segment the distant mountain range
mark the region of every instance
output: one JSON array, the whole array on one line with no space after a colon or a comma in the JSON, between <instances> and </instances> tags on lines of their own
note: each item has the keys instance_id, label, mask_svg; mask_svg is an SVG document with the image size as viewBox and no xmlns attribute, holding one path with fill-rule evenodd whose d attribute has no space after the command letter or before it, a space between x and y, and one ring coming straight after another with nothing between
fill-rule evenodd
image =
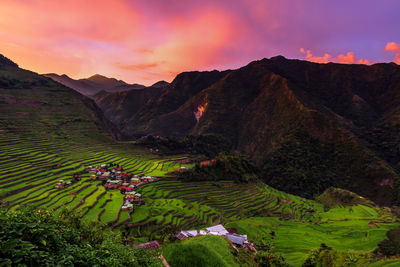
<instances>
[{"instance_id":1,"label":"distant mountain range","mask_svg":"<svg viewBox=\"0 0 400 267\"><path fill-rule=\"evenodd\" d=\"M233 144L233 148L249 156L263 168L265 181L274 187L303 196L312 197L330 186L346 188L384 204L400 203L400 67L394 63L371 65L318 64L299 60L290 60L279 56L252 62L237 70L202 72L187 72L179 74L172 83L164 87L161 91L156 90L141 98L113 93L95 99L110 120L116 123L125 135L138 136L150 133L165 136L185 136L189 134L219 134L229 139Z\"/></svg>"},{"instance_id":2,"label":"distant mountain range","mask_svg":"<svg viewBox=\"0 0 400 267\"><path fill-rule=\"evenodd\" d=\"M88 78L75 80L64 74L60 75L52 73L47 74L42 74L60 83L77 91L82 94L87 96L92 97L101 91L112 92L120 92L130 90L137 90L145 88L146 86L139 84L129 84L121 80L118 80L114 78L110 78L97 74L92 76ZM162 84L167 82L161 81L155 84L157 86L158 83Z\"/></svg>"}]
</instances>

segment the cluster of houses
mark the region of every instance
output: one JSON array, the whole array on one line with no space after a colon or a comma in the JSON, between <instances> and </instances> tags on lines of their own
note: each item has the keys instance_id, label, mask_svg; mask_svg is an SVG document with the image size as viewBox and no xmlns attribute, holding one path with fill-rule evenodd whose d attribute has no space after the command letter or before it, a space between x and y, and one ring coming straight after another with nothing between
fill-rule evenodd
<instances>
[{"instance_id":1,"label":"cluster of houses","mask_svg":"<svg viewBox=\"0 0 400 267\"><path fill-rule=\"evenodd\" d=\"M247 241L247 235L239 235L235 229L231 228L232 229L227 229L223 226L220 224L218 225L212 226L200 231L196 230L192 230L182 231L178 233L176 237L180 240L181 240L197 236L208 235L212 235L223 236L230 240L233 244L239 247L243 247L250 243Z\"/></svg>"},{"instance_id":2,"label":"cluster of houses","mask_svg":"<svg viewBox=\"0 0 400 267\"><path fill-rule=\"evenodd\" d=\"M133 211L134 202L135 203L139 203L142 201L141 198L141 194L133 191L129 192L125 192L124 201L122 206L121 209L121 210L125 211L123 210Z\"/></svg>"},{"instance_id":3,"label":"cluster of houses","mask_svg":"<svg viewBox=\"0 0 400 267\"><path fill-rule=\"evenodd\" d=\"M118 165L112 164L103 164L95 167L89 166L86 170L86 172L92 173L91 178L93 180L99 180L103 182L103 186L107 189L116 189L120 190L121 194L125 194L123 204L121 208L123 210L133 211L134 203L138 203L142 201L141 194L134 191L137 187L143 184L156 181L159 179L156 177L140 175L132 175L124 171L122 167Z\"/></svg>"}]
</instances>

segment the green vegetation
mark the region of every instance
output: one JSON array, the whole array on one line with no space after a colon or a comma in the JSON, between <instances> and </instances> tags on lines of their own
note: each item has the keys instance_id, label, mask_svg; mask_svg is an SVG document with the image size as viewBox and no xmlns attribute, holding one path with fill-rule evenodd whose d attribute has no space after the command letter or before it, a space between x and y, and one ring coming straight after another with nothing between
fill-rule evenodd
<instances>
[{"instance_id":1,"label":"green vegetation","mask_svg":"<svg viewBox=\"0 0 400 267\"><path fill-rule=\"evenodd\" d=\"M337 254L333 258L338 257L344 260L350 255L354 254L357 259L364 263L364 258L368 257L368 262L378 261L366 255L372 253L380 242L385 239L385 235L387 231L394 228L400 224L395 222L395 218L385 209L373 208L359 205L351 207L334 208L327 212L319 212L318 218L312 222L286 221L271 217L254 217L231 222L225 226L237 229L240 234L247 234L249 240L257 242L266 239L276 251L282 254L286 262L294 266L300 266L312 255L320 248L322 242L333 249ZM339 260L335 266L341 266ZM366 266L361 264L359 266Z\"/></svg>"},{"instance_id":2,"label":"green vegetation","mask_svg":"<svg viewBox=\"0 0 400 267\"><path fill-rule=\"evenodd\" d=\"M182 139L171 137L162 137L150 135L146 135L136 142L137 144L145 146L151 148L160 150L164 154L190 153L191 154L200 154L210 158L217 156L221 152L229 152L232 146L228 140L221 135L213 134L207 134L205 135L189 135Z\"/></svg>"},{"instance_id":3,"label":"green vegetation","mask_svg":"<svg viewBox=\"0 0 400 267\"><path fill-rule=\"evenodd\" d=\"M176 243L173 243L165 247L163 254L171 266L208 266L223 267L240 266L235 261L229 242L224 238L217 236L202 236Z\"/></svg>"},{"instance_id":4,"label":"green vegetation","mask_svg":"<svg viewBox=\"0 0 400 267\"><path fill-rule=\"evenodd\" d=\"M116 235L109 231L98 229L95 224L90 224L71 213L64 211L58 216L51 215L50 211L44 210L20 209L17 211L7 211L0 209L0 265L3 266L161 266L157 253L142 249L134 250L124 244L120 236Z\"/></svg>"},{"instance_id":5,"label":"green vegetation","mask_svg":"<svg viewBox=\"0 0 400 267\"><path fill-rule=\"evenodd\" d=\"M399 254L400 254L400 227L395 229L390 230L386 233L387 239L384 240L378 244L378 252L381 253L386 256L393 256Z\"/></svg>"},{"instance_id":6,"label":"green vegetation","mask_svg":"<svg viewBox=\"0 0 400 267\"><path fill-rule=\"evenodd\" d=\"M189 229L208 226L243 219L254 216L272 216L302 221L313 221L318 213L323 211L323 206L318 203L278 191L262 183L237 184L232 181L206 182L185 182L168 179L163 180L141 186L137 191L141 193L146 204L134 210L131 216L135 227L129 228L130 232L136 236L148 236L157 237L163 228L172 226L176 229Z\"/></svg>"},{"instance_id":7,"label":"green vegetation","mask_svg":"<svg viewBox=\"0 0 400 267\"><path fill-rule=\"evenodd\" d=\"M88 146L71 146L69 142L61 141L56 142L36 137L27 136L23 139L15 135L0 133L0 138L2 149L0 153L2 164L0 168L0 198L9 208L14 209L28 205L38 208L43 208L51 210L57 214L63 208L73 209L83 218L92 221L100 221L107 224L116 225L122 222L124 217L126 224L129 217L128 213L119 213L123 198L122 194L117 190L106 191L99 181L92 181L87 174L81 175L82 179L63 189L55 189L56 181L61 179L68 181L73 180L73 174L82 171L88 166L111 162L122 165L128 173L152 175L157 174L161 176L183 165L175 161L184 158L177 156L166 159L143 152L131 145L112 143L92 144ZM57 166L60 162L62 166Z\"/></svg>"},{"instance_id":8,"label":"green vegetation","mask_svg":"<svg viewBox=\"0 0 400 267\"><path fill-rule=\"evenodd\" d=\"M371 201L352 192L343 189L331 187L324 191L324 193L317 197L316 200L321 203L325 205L327 207L335 207L359 205L371 206L371 207L376 205Z\"/></svg>"},{"instance_id":9,"label":"green vegetation","mask_svg":"<svg viewBox=\"0 0 400 267\"><path fill-rule=\"evenodd\" d=\"M302 266L304 267L325 266L339 267L346 266L366 266L370 263L371 259L369 259L366 255L358 254L352 251L339 252L329 247L322 243L320 248L313 250L305 261Z\"/></svg>"},{"instance_id":10,"label":"green vegetation","mask_svg":"<svg viewBox=\"0 0 400 267\"><path fill-rule=\"evenodd\" d=\"M263 165L263 177L268 184L281 190L305 197L309 198L313 198L323 193L324 190L330 187L338 187L342 188L349 187L351 180L346 172L347 166L340 167L337 163L336 148L334 144L330 144L322 145L318 139L314 139L304 134L293 135L293 138L280 145L271 155L269 155Z\"/></svg>"},{"instance_id":11,"label":"green vegetation","mask_svg":"<svg viewBox=\"0 0 400 267\"><path fill-rule=\"evenodd\" d=\"M178 173L180 179L184 181L211 181L228 180L232 180L238 183L244 183L255 182L258 178L258 169L247 157L240 155L232 155L224 153L220 153L214 160L210 162L205 162L208 164L196 164L195 168L182 172Z\"/></svg>"}]
</instances>

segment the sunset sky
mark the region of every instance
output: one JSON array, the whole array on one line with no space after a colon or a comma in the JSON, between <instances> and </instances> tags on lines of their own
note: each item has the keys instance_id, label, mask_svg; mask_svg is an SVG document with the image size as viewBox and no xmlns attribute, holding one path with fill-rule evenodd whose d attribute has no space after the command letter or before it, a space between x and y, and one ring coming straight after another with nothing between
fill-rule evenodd
<instances>
[{"instance_id":1,"label":"sunset sky","mask_svg":"<svg viewBox=\"0 0 400 267\"><path fill-rule=\"evenodd\" d=\"M67 0L63 1L43 0L0 0L0 53L10 58L22 67L36 72L66 74L74 78L83 78L97 73L134 83L151 84L159 80L171 81L177 73L184 71L236 68L258 59L277 55L319 62L334 62L370 64L376 62L395 62L400 65L400 1L396 0L245 0L207 0L203 1L153 0L132 1L128 0Z\"/></svg>"}]
</instances>

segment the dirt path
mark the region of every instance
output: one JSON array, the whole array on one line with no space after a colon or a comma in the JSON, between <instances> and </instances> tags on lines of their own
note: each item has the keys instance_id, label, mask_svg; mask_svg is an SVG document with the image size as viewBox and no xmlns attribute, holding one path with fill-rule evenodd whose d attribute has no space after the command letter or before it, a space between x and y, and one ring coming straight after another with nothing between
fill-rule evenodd
<instances>
[{"instance_id":1,"label":"dirt path","mask_svg":"<svg viewBox=\"0 0 400 267\"><path fill-rule=\"evenodd\" d=\"M166 260L161 253L160 258L162 262L165 267L170 267L170 266Z\"/></svg>"}]
</instances>

